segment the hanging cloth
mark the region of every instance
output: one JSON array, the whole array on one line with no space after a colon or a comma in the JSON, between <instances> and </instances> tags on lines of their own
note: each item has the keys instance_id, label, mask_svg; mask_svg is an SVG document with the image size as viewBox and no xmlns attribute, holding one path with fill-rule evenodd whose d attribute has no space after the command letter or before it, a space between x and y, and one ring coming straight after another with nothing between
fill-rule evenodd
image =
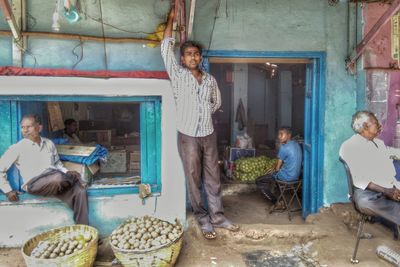
<instances>
[{"instance_id":1,"label":"hanging cloth","mask_svg":"<svg viewBox=\"0 0 400 267\"><path fill-rule=\"evenodd\" d=\"M240 99L237 107L236 114L235 122L239 123L238 124L238 128L240 131L244 129L246 127L247 121L245 110L242 100L243 99Z\"/></svg>"}]
</instances>

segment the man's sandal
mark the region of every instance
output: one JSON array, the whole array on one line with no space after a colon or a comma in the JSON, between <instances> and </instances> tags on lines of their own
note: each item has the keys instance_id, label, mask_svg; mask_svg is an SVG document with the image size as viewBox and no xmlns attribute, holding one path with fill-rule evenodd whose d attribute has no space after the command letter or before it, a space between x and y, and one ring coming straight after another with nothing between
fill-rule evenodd
<instances>
[{"instance_id":1,"label":"man's sandal","mask_svg":"<svg viewBox=\"0 0 400 267\"><path fill-rule=\"evenodd\" d=\"M201 230L202 233L204 238L210 240L215 239L217 236L216 232L214 231L213 227L210 223L206 223L200 226Z\"/></svg>"},{"instance_id":2,"label":"man's sandal","mask_svg":"<svg viewBox=\"0 0 400 267\"><path fill-rule=\"evenodd\" d=\"M225 220L224 222L217 224L211 224L216 228L222 228L230 231L235 232L239 231L240 227L239 226L234 224L230 221L229 220Z\"/></svg>"}]
</instances>

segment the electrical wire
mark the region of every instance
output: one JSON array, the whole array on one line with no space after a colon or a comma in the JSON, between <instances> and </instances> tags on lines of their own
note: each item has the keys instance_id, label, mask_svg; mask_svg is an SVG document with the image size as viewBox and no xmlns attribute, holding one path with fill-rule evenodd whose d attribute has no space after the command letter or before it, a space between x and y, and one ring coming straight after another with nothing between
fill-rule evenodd
<instances>
[{"instance_id":1,"label":"electrical wire","mask_svg":"<svg viewBox=\"0 0 400 267\"><path fill-rule=\"evenodd\" d=\"M228 0L225 0L225 13L227 19L229 17L228 12Z\"/></svg>"},{"instance_id":2,"label":"electrical wire","mask_svg":"<svg viewBox=\"0 0 400 267\"><path fill-rule=\"evenodd\" d=\"M216 6L214 20L211 32L211 34L208 46L206 51L207 51L205 55L206 57L209 50L210 50L213 38L213 34L214 32L215 26L219 11L221 2L221 0L218 0L218 2Z\"/></svg>"},{"instance_id":3,"label":"electrical wire","mask_svg":"<svg viewBox=\"0 0 400 267\"><path fill-rule=\"evenodd\" d=\"M30 56L34 59L34 63L33 68L34 68L38 65L37 62L36 56L31 52L30 51L19 44L15 38L14 40L15 44L24 54L28 54Z\"/></svg>"},{"instance_id":4,"label":"electrical wire","mask_svg":"<svg viewBox=\"0 0 400 267\"><path fill-rule=\"evenodd\" d=\"M108 70L108 63L107 56L106 45L105 36L104 25L103 18L102 7L102 3L101 5L102 1L100 0L99 1L99 6L101 19L102 31L103 43L104 55L105 65L105 69Z\"/></svg>"},{"instance_id":5,"label":"electrical wire","mask_svg":"<svg viewBox=\"0 0 400 267\"><path fill-rule=\"evenodd\" d=\"M152 32L136 31L131 31L120 28L111 24L107 23L103 21L99 18L95 18L88 14L89 13L83 12L82 13L90 19L97 22L112 28L117 30L120 31L128 33L137 34L146 34L146 35L150 34L154 34L156 32Z\"/></svg>"},{"instance_id":6,"label":"electrical wire","mask_svg":"<svg viewBox=\"0 0 400 267\"><path fill-rule=\"evenodd\" d=\"M77 61L72 67L72 69L75 69L78 64L82 61L83 57L83 43L81 38L79 38L79 44L75 46L72 50L72 54L76 57ZM80 55L78 55L75 51L79 46L81 49Z\"/></svg>"},{"instance_id":7,"label":"electrical wire","mask_svg":"<svg viewBox=\"0 0 400 267\"><path fill-rule=\"evenodd\" d=\"M37 19L28 12L26 12L27 19L28 21L28 25L29 29L33 29L37 24Z\"/></svg>"}]
</instances>

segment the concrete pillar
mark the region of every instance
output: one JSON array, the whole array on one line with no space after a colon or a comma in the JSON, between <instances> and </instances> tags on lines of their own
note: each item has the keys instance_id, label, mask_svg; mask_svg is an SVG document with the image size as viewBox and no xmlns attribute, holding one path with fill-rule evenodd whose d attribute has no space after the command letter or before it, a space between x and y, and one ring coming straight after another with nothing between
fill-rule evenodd
<instances>
[{"instance_id":1,"label":"concrete pillar","mask_svg":"<svg viewBox=\"0 0 400 267\"><path fill-rule=\"evenodd\" d=\"M279 81L278 104L278 127L283 126L287 126L291 127L292 117L292 75L291 71L281 71L279 74Z\"/></svg>"}]
</instances>

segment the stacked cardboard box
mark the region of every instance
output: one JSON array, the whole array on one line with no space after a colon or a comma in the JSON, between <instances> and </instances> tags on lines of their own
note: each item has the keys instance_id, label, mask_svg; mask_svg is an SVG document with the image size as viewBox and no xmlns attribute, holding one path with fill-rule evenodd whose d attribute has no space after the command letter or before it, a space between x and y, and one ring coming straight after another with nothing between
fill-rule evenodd
<instances>
[{"instance_id":1,"label":"stacked cardboard box","mask_svg":"<svg viewBox=\"0 0 400 267\"><path fill-rule=\"evenodd\" d=\"M140 171L140 151L134 151L129 153L129 162L128 167L130 172L136 172Z\"/></svg>"},{"instance_id":2,"label":"stacked cardboard box","mask_svg":"<svg viewBox=\"0 0 400 267\"><path fill-rule=\"evenodd\" d=\"M109 152L106 162L101 162L100 172L103 173L125 173L127 170L127 155L126 150L113 150Z\"/></svg>"},{"instance_id":3,"label":"stacked cardboard box","mask_svg":"<svg viewBox=\"0 0 400 267\"><path fill-rule=\"evenodd\" d=\"M90 130L80 131L79 134L80 138L83 143L94 142L95 142L102 145L103 146L110 147L111 145L112 139L115 137L116 131L115 129L109 129L105 130Z\"/></svg>"}]
</instances>

